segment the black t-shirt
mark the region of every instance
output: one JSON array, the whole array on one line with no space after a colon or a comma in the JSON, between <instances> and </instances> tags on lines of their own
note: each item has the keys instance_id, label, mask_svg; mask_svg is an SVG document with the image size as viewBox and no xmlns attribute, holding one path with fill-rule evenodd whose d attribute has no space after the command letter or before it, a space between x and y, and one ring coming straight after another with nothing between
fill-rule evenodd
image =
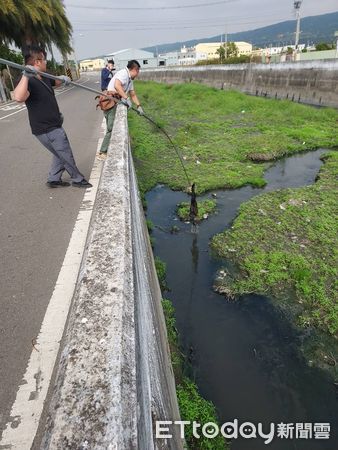
<instances>
[{"instance_id":1,"label":"black t-shirt","mask_svg":"<svg viewBox=\"0 0 338 450\"><path fill-rule=\"evenodd\" d=\"M30 77L28 85L28 91L31 93L25 103L27 107L31 129L34 135L38 135L46 133L62 126L62 119L55 96L53 88L55 81L48 78L42 78L42 81L33 77Z\"/></svg>"}]
</instances>

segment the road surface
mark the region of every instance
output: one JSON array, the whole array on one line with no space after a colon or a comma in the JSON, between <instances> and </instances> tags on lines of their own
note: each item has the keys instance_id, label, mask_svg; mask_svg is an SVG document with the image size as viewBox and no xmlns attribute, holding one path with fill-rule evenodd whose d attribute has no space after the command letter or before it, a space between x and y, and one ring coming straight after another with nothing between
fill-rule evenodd
<instances>
[{"instance_id":1,"label":"road surface","mask_svg":"<svg viewBox=\"0 0 338 450\"><path fill-rule=\"evenodd\" d=\"M28 122L27 112L24 106L13 103L0 106L0 246L1 252L0 267L0 436L9 418L9 414L32 351L32 342L38 334L62 264L85 191L74 187L51 189L45 185L51 157L31 133ZM102 112L95 109L94 94L72 87L68 87L58 91L57 99L65 118L64 125L71 143L77 165L86 178L90 177L99 138L101 134ZM99 89L96 73L83 76L80 82L95 89ZM69 178L65 172L64 178L67 182Z\"/></svg>"}]
</instances>

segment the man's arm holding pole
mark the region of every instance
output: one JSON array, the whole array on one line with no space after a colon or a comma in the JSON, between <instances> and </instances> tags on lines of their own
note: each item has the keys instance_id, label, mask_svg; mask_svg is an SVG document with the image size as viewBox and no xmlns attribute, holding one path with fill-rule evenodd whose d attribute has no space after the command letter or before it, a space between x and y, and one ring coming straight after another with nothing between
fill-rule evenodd
<instances>
[{"instance_id":1,"label":"man's arm holding pole","mask_svg":"<svg viewBox=\"0 0 338 450\"><path fill-rule=\"evenodd\" d=\"M135 91L133 90L129 91L129 92L131 99L136 106L137 107L141 106L140 105L140 103L137 96Z\"/></svg>"},{"instance_id":2,"label":"man's arm holding pole","mask_svg":"<svg viewBox=\"0 0 338 450\"><path fill-rule=\"evenodd\" d=\"M28 88L29 77L23 75L21 78L20 82L19 82L14 90L14 98L16 101L21 103L26 101L30 94Z\"/></svg>"}]
</instances>

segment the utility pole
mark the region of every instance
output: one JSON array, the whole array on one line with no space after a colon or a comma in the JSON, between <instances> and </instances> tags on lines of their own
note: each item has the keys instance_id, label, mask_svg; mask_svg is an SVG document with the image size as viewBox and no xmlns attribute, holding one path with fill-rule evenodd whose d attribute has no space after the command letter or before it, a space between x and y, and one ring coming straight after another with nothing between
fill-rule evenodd
<instances>
[{"instance_id":1,"label":"utility pole","mask_svg":"<svg viewBox=\"0 0 338 450\"><path fill-rule=\"evenodd\" d=\"M295 45L295 51L297 54L298 50L299 41L300 29L300 9L302 1L303 0L295 0L294 3L294 7L296 15L297 24L296 26Z\"/></svg>"},{"instance_id":2,"label":"utility pole","mask_svg":"<svg viewBox=\"0 0 338 450\"><path fill-rule=\"evenodd\" d=\"M71 56L74 62L75 66L75 70L77 79L81 78L80 77L79 71L79 67L75 52L75 43L74 38L72 35L71 40L73 50Z\"/></svg>"},{"instance_id":3,"label":"utility pole","mask_svg":"<svg viewBox=\"0 0 338 450\"><path fill-rule=\"evenodd\" d=\"M227 59L227 27L225 26L224 42L225 52L225 59Z\"/></svg>"}]
</instances>

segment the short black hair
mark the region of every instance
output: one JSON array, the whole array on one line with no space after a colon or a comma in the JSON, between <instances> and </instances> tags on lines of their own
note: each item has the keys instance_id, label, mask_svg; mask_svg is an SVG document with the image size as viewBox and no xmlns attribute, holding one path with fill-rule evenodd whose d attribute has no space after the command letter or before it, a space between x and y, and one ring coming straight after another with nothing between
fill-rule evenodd
<instances>
[{"instance_id":1,"label":"short black hair","mask_svg":"<svg viewBox=\"0 0 338 450\"><path fill-rule=\"evenodd\" d=\"M114 65L114 61L115 60L111 59L107 61L107 65L108 64L110 63Z\"/></svg>"},{"instance_id":2,"label":"short black hair","mask_svg":"<svg viewBox=\"0 0 338 450\"><path fill-rule=\"evenodd\" d=\"M24 60L26 65L29 64L33 64L35 59L42 53L46 59L46 52L44 48L40 46L36 45L29 45L31 46L26 46L23 51Z\"/></svg>"},{"instance_id":3,"label":"short black hair","mask_svg":"<svg viewBox=\"0 0 338 450\"><path fill-rule=\"evenodd\" d=\"M136 60L130 60L129 62L128 60L127 68L130 69L139 68L141 67L138 61Z\"/></svg>"}]
</instances>

